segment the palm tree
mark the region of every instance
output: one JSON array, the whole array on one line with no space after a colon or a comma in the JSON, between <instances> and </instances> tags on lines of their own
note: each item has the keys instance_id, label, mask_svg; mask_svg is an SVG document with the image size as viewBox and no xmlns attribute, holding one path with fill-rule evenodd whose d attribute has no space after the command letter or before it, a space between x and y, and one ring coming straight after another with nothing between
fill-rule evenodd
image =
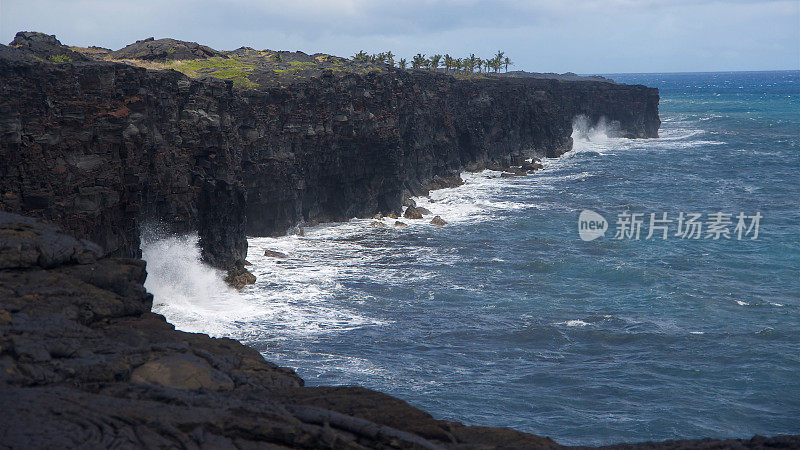
<instances>
[{"instance_id":1,"label":"palm tree","mask_svg":"<svg viewBox=\"0 0 800 450\"><path fill-rule=\"evenodd\" d=\"M503 62L504 62L506 74L508 71L508 66L515 64L507 57L505 57Z\"/></svg>"},{"instance_id":2,"label":"palm tree","mask_svg":"<svg viewBox=\"0 0 800 450\"><path fill-rule=\"evenodd\" d=\"M395 55L390 51L385 54L387 64L393 67L394 65L394 59Z\"/></svg>"},{"instance_id":3,"label":"palm tree","mask_svg":"<svg viewBox=\"0 0 800 450\"><path fill-rule=\"evenodd\" d=\"M407 61L405 58L401 58L403 59L400 59L398 64L400 68L405 70L407 66Z\"/></svg>"},{"instance_id":4,"label":"palm tree","mask_svg":"<svg viewBox=\"0 0 800 450\"><path fill-rule=\"evenodd\" d=\"M494 55L492 68L494 69L496 73L499 72L499 71L502 66L505 53L499 50L495 56Z\"/></svg>"},{"instance_id":5,"label":"palm tree","mask_svg":"<svg viewBox=\"0 0 800 450\"><path fill-rule=\"evenodd\" d=\"M457 72L459 72L463 70L464 68L464 59L460 58L458 58L454 61L454 65L455 67Z\"/></svg>"},{"instance_id":6,"label":"palm tree","mask_svg":"<svg viewBox=\"0 0 800 450\"><path fill-rule=\"evenodd\" d=\"M361 61L363 62L369 60L369 56L362 50L361 50L353 56L353 60L357 61Z\"/></svg>"},{"instance_id":7,"label":"palm tree","mask_svg":"<svg viewBox=\"0 0 800 450\"><path fill-rule=\"evenodd\" d=\"M449 72L453 65L453 59L449 54L445 54L444 57L444 65L447 73L448 72Z\"/></svg>"},{"instance_id":8,"label":"palm tree","mask_svg":"<svg viewBox=\"0 0 800 450\"><path fill-rule=\"evenodd\" d=\"M424 64L425 66L427 62L427 60L424 54L419 53L413 57L412 62L412 68L417 69L421 68Z\"/></svg>"},{"instance_id":9,"label":"palm tree","mask_svg":"<svg viewBox=\"0 0 800 450\"><path fill-rule=\"evenodd\" d=\"M476 58L476 66L478 70L478 73L481 73L484 65L484 60L483 60L480 58Z\"/></svg>"},{"instance_id":10,"label":"palm tree","mask_svg":"<svg viewBox=\"0 0 800 450\"><path fill-rule=\"evenodd\" d=\"M442 58L442 54L437 54L430 57L430 64L429 66L432 70L436 71Z\"/></svg>"},{"instance_id":11,"label":"palm tree","mask_svg":"<svg viewBox=\"0 0 800 450\"><path fill-rule=\"evenodd\" d=\"M474 53L472 54L471 54L467 61L468 61L468 69L470 73L474 72L474 70L476 67L477 63L477 59Z\"/></svg>"},{"instance_id":12,"label":"palm tree","mask_svg":"<svg viewBox=\"0 0 800 450\"><path fill-rule=\"evenodd\" d=\"M500 63L502 63L505 53L499 50L495 56L494 59Z\"/></svg>"}]
</instances>

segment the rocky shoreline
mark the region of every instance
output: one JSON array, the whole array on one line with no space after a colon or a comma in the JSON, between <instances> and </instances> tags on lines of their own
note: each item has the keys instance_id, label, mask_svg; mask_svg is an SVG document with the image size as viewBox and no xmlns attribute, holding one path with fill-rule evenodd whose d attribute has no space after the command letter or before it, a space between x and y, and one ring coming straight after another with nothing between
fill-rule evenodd
<instances>
[{"instance_id":1,"label":"rocky shoreline","mask_svg":"<svg viewBox=\"0 0 800 450\"><path fill-rule=\"evenodd\" d=\"M255 350L230 339L177 331L160 315L151 312L152 296L144 290L145 263L139 259L107 257L97 245L73 238L56 227L22 216L0 212L0 418L0 447L7 448L353 448L560 448L556 441L504 428L469 426L436 419L398 399L360 387L307 387L294 371L269 363ZM607 448L798 448L800 437L753 438L748 440L700 440L618 445Z\"/></svg>"},{"instance_id":2,"label":"rocky shoreline","mask_svg":"<svg viewBox=\"0 0 800 450\"><path fill-rule=\"evenodd\" d=\"M323 68L308 76L243 90L217 77L194 79L173 70L153 70L104 59L117 53L98 48L72 49L48 35L21 32L10 46L0 46L0 418L0 448L188 447L192 448L558 448L554 440L503 428L476 427L438 420L398 399L359 387L307 387L294 371L271 364L260 353L235 341L178 331L152 310L152 296L142 287L147 271L139 249L142 225L154 223L168 233L198 232L205 261L228 272L234 285L252 281L244 266L248 235L278 235L299 224L398 214L409 196L460 183L460 171L519 166L507 175L526 173L525 159L560 154L571 148L571 122L576 115L613 120L623 135L642 138L658 136L658 90L597 80L516 78L465 80L435 73L393 70L339 73ZM620 445L609 448L790 448L800 446L800 437L754 438L747 440L702 440ZM125 58L159 58L165 54L191 58L228 58L226 54L196 44L144 40L122 53ZM265 71L254 75L254 80L275 80Z\"/></svg>"}]
</instances>

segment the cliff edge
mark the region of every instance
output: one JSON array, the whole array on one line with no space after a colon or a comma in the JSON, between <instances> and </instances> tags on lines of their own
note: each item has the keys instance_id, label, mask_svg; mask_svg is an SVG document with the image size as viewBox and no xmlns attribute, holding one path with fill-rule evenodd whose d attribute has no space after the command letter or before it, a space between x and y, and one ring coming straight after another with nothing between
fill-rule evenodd
<instances>
[{"instance_id":1,"label":"cliff edge","mask_svg":"<svg viewBox=\"0 0 800 450\"><path fill-rule=\"evenodd\" d=\"M572 120L582 114L594 122L603 117L616 124L621 135L639 139L658 136L658 89L617 84L604 80L576 81L515 77L457 77L437 72L371 66L330 56L242 49L223 53L196 44L170 40L144 40L116 52L65 47L54 36L20 32L10 47L0 47L0 209L45 219L98 244L108 256L139 257L142 224L155 223L170 233L198 232L205 261L230 272L235 283L251 281L244 270L247 236L279 235L293 226L400 212L406 197L425 194L430 189L458 184L460 171L507 167L529 157L557 156L571 149ZM144 59L115 61L113 55ZM176 55L191 59L175 61L167 58Z\"/></svg>"}]
</instances>

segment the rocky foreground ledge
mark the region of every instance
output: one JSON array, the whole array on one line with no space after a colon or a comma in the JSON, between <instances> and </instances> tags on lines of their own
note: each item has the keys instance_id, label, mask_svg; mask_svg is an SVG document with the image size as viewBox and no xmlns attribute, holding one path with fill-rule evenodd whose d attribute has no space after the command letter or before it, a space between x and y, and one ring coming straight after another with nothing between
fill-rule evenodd
<instances>
[{"instance_id":1,"label":"rocky foreground ledge","mask_svg":"<svg viewBox=\"0 0 800 450\"><path fill-rule=\"evenodd\" d=\"M503 428L480 427L439 420L401 400L359 387L307 387L294 371L268 362L255 350L230 339L177 331L160 315L151 312L152 296L144 290L145 263L138 259L105 257L97 245L69 236L57 228L20 215L0 212L0 448L352 448L560 448L554 440ZM800 437L755 438L748 440L697 440L612 446L619 448L798 448Z\"/></svg>"}]
</instances>

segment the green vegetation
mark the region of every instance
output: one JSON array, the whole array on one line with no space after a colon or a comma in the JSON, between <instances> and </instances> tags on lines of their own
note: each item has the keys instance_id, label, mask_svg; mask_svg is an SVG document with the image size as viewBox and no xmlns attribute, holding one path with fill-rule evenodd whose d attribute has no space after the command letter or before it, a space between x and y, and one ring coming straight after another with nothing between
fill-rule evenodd
<instances>
[{"instance_id":1,"label":"green vegetation","mask_svg":"<svg viewBox=\"0 0 800 450\"><path fill-rule=\"evenodd\" d=\"M167 67L181 72L190 77L195 78L203 76L209 76L217 78L231 80L236 88L243 89L249 89L258 86L251 80L248 75L256 66L234 58L215 57L210 59L199 60L175 61L167 65Z\"/></svg>"},{"instance_id":2,"label":"green vegetation","mask_svg":"<svg viewBox=\"0 0 800 450\"><path fill-rule=\"evenodd\" d=\"M66 55L52 55L48 57L48 60L54 63L57 63L72 62L72 58Z\"/></svg>"},{"instance_id":3,"label":"green vegetation","mask_svg":"<svg viewBox=\"0 0 800 450\"><path fill-rule=\"evenodd\" d=\"M454 75L470 75L487 73L491 70L498 74L502 68L508 73L508 67L514 63L499 50L492 58L482 59L473 54L464 58L457 58L447 54L435 54L429 57L424 54L419 53L411 59L410 64L412 69L444 70L445 73L450 73ZM386 64L395 67L394 55L391 51L374 54L368 54L362 50L352 57L352 61L376 64ZM410 63L403 57L396 65L401 69L406 69Z\"/></svg>"},{"instance_id":4,"label":"green vegetation","mask_svg":"<svg viewBox=\"0 0 800 450\"><path fill-rule=\"evenodd\" d=\"M176 70L183 71L183 70L196 72L203 71L207 69L211 70L215 70L228 68L233 69L233 68L250 69L254 68L253 64L246 63L235 58L214 57L209 59L197 60L193 60L175 61L173 64Z\"/></svg>"},{"instance_id":5,"label":"green vegetation","mask_svg":"<svg viewBox=\"0 0 800 450\"><path fill-rule=\"evenodd\" d=\"M172 69L180 72L191 78L207 77L230 80L236 89L250 89L290 83L305 79L325 76L332 73L349 73L362 74L385 73L390 66L402 69L428 70L446 73L461 79L483 79L490 71L499 72L513 63L500 50L492 59L479 58L474 54L461 58L446 54L434 54L430 56L420 53L410 58L398 58L390 51L373 54L360 51L349 59L323 54L308 55L302 52L283 52L245 48L211 58L190 60L171 60L107 59L152 70ZM65 55L50 57L52 62L65 62L71 60Z\"/></svg>"}]
</instances>

